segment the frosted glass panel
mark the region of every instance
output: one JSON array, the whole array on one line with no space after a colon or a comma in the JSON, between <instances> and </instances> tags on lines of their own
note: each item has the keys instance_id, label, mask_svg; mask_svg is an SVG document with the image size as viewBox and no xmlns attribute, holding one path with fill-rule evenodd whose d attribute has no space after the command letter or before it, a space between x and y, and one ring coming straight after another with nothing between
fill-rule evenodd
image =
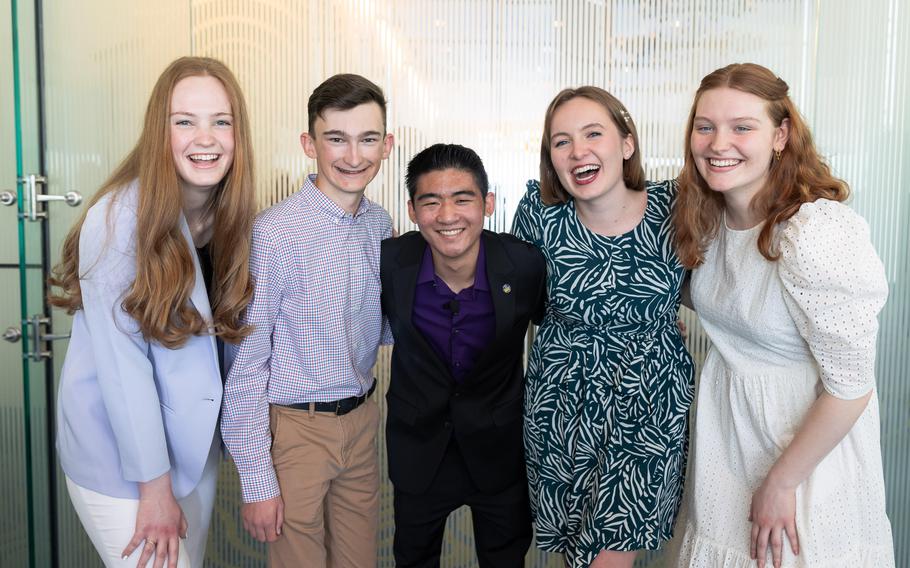
<instances>
[{"instance_id":1,"label":"frosted glass panel","mask_svg":"<svg viewBox=\"0 0 910 568\"><path fill-rule=\"evenodd\" d=\"M367 194L390 210L399 232L413 228L406 216L404 172L408 159L425 146L442 140L474 147L485 161L497 199L497 212L488 222L489 229L506 230L528 178L536 177L543 113L551 97L563 87L589 83L605 87L624 101L638 124L647 173L653 180L673 177L681 165L684 122L699 78L717 67L735 61L754 61L770 67L790 84L794 98L813 127L821 150L856 192L852 205L870 221L875 243L886 264L892 295L883 315L878 367L888 496L900 566L910 563L910 439L907 423L910 310L910 257L905 219L910 218L910 154L908 9L901 1L722 0L559 0L306 0L197 0L137 2L45 0L49 176L58 189L77 189L88 197L135 141L150 86L169 60L186 53L222 58L236 73L246 93L253 120L259 202L265 208L293 192L315 165L304 156L297 139L306 126L306 100L313 88L332 73L360 72L383 87L390 101L389 126L397 146ZM239 488L232 465L225 462L212 527L207 566L251 566L264 564L263 547L249 540L239 522ZM469 515L462 510L449 520L443 567L475 566ZM92 565L80 529L70 514L64 491L61 503L66 512L61 545L80 567ZM380 566L391 566L391 485L382 486ZM709 344L689 312L690 348L700 361ZM57 243L77 212L58 208L51 235ZM561 567L558 557L531 551L529 567ZM383 392L388 380L388 350L383 349L376 371ZM640 559L639 566L660 566L660 559L653 555ZM384 472L385 447L380 437Z\"/></svg>"},{"instance_id":2,"label":"frosted glass panel","mask_svg":"<svg viewBox=\"0 0 910 568\"><path fill-rule=\"evenodd\" d=\"M99 0L76 2L64 0L43 0L46 74L47 160L48 192L60 194L76 189L85 197L80 208L57 206L51 209L50 223L52 263L58 262L61 243L73 221L80 215L91 196L136 142L151 89L158 76L172 59L191 52L190 13L188 1L170 0L150 2ZM58 486L60 557L62 566L85 568L102 565L71 507L61 471ZM70 317L54 309L54 330L70 330ZM57 341L54 346L57 378L68 341Z\"/></svg>"},{"instance_id":3,"label":"frosted glass panel","mask_svg":"<svg viewBox=\"0 0 910 568\"><path fill-rule=\"evenodd\" d=\"M910 383L907 376L910 360L910 234L907 221L910 217L910 55L910 14L907 3L896 0L861 3L837 0L822 3L819 11L815 106L812 122L820 149L827 155L836 174L848 180L854 193L852 205L869 223L874 244L884 262L890 287L890 297L880 319L877 367L877 380L882 416L882 441L889 515L893 526L898 567L910 565L910 440Z\"/></svg>"},{"instance_id":4,"label":"frosted glass panel","mask_svg":"<svg viewBox=\"0 0 910 568\"><path fill-rule=\"evenodd\" d=\"M873 224L877 242L894 276L892 298L884 315L880 367L890 499L899 553L906 555L907 528L906 487L891 464L907 463L906 410L896 405L907 398L907 387L897 384L897 373L907 365L906 316L899 322L900 294L906 307L907 256L898 234L873 212L872 202L890 219L906 218L906 181L897 174L907 169L905 100L907 55L897 2L833 3L817 14L815 1L690 2L674 1L463 1L352 0L239 4L200 0L193 2L193 43L195 52L225 59L246 86L254 117L261 205L269 205L289 194L315 165L303 156L296 139L306 125L306 97L328 75L340 72L361 73L383 86L390 101L389 125L397 140L396 150L367 194L390 210L399 232L413 228L406 216L403 173L407 160L426 145L443 140L473 146L485 161L497 199L497 211L488 226L498 231L508 227L527 178L537 176L539 139L545 106L562 87L591 83L607 88L627 104L639 127L647 171L652 180L673 177L681 165L683 126L698 79L717 67L735 61L755 61L773 69L790 84L794 98L816 129L821 149L832 152L834 167L858 190L855 205ZM462 511L450 520L443 561L445 566L474 566L469 516ZM865 135L880 140L882 152L867 148L861 135L845 135L844 113L832 109L853 107L870 80L880 100L868 101L869 116L854 114ZM391 490L383 487L381 565L391 567ZM709 345L690 312L686 314L692 351L700 361ZM557 558L532 551L530 566L561 566ZM853 170L840 166L842 152L852 152ZM376 371L382 383L388 380L385 356ZM891 123L891 139L878 128L882 123ZM869 188L864 176L886 181ZM659 565L659 560L643 558L640 565ZM891 171L871 165L888 161Z\"/></svg>"}]
</instances>

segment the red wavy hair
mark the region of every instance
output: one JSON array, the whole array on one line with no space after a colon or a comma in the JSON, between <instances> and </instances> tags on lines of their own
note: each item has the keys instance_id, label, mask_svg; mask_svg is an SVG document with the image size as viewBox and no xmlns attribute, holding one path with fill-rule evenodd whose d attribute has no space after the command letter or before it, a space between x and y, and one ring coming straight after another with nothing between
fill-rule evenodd
<instances>
[{"instance_id":1,"label":"red wavy hair","mask_svg":"<svg viewBox=\"0 0 910 568\"><path fill-rule=\"evenodd\" d=\"M709 90L726 87L755 95L765 100L767 113L777 128L785 119L789 121L789 137L779 159L771 159L767 184L752 198L751 207L764 220L757 244L760 253L769 260L775 261L780 255L773 250L774 227L793 216L802 204L822 198L843 201L849 197L849 188L846 182L833 176L828 165L822 160L815 147L810 130L788 95L789 86L767 68L752 63L730 65L716 70L703 78L695 96L687 123L685 142L685 162L679 176L679 194L675 203L672 220L675 228L675 242L680 260L687 268L692 269L702 264L709 244L717 235L724 207L724 200L721 194L710 189L696 167L691 148L691 139L695 114L701 96Z\"/></svg>"},{"instance_id":2,"label":"red wavy hair","mask_svg":"<svg viewBox=\"0 0 910 568\"><path fill-rule=\"evenodd\" d=\"M214 270L211 293L214 333L229 342L236 343L252 330L240 320L253 293L249 271L250 239L256 207L253 182L253 163L249 117L239 84L229 69L219 61L203 57L183 57L172 62L156 82L148 103L142 131L137 144L91 199L89 207L107 194L119 192L138 179L139 191L136 232L136 277L122 299L122 308L137 322L144 337L170 348L182 346L190 336L210 333L210 326L188 300L195 282L194 262L180 227L183 199L170 149L170 106L172 93L177 83L188 76L212 76L223 85L231 105L235 146L233 163L213 196L208 210L213 224L213 235L209 244ZM48 302L71 313L82 308L79 268L79 240L85 216L84 212L64 241L61 260L48 279L53 288Z\"/></svg>"}]
</instances>

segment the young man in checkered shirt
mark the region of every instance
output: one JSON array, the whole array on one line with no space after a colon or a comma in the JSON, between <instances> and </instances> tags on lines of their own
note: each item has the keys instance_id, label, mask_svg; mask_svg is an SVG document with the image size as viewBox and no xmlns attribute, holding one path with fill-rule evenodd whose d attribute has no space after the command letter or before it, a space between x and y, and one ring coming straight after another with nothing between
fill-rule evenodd
<instances>
[{"instance_id":1,"label":"young man in checkered shirt","mask_svg":"<svg viewBox=\"0 0 910 568\"><path fill-rule=\"evenodd\" d=\"M394 137L386 132L386 103L381 89L360 75L334 75L315 89L308 102L309 128L300 138L305 154L317 162L317 174L308 177L298 192L262 213L254 226L251 268L256 287L245 320L254 330L241 344L225 385L222 434L239 471L244 502L242 513L244 526L257 540L268 542L271 567L376 566L379 470L375 443L380 411L369 397L376 385L371 373L379 344L392 342L380 308L379 254L381 240L393 234L389 213L364 197L364 191L390 153Z\"/></svg>"}]
</instances>

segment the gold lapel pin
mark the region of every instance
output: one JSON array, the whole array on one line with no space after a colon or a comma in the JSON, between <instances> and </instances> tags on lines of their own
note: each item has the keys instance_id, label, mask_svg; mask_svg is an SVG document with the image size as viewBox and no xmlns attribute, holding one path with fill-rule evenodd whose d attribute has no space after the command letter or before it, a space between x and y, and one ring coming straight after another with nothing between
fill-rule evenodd
<instances>
[{"instance_id":1,"label":"gold lapel pin","mask_svg":"<svg viewBox=\"0 0 910 568\"><path fill-rule=\"evenodd\" d=\"M512 290L512 288L510 284L507 283L502 285L502 291L506 294L510 294Z\"/></svg>"}]
</instances>

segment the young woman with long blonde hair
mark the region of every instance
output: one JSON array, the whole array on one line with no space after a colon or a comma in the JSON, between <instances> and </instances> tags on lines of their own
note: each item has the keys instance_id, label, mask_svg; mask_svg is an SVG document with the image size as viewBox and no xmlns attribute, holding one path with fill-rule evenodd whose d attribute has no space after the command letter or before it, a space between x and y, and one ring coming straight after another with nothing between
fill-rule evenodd
<instances>
[{"instance_id":1,"label":"young woman with long blonde hair","mask_svg":"<svg viewBox=\"0 0 910 568\"><path fill-rule=\"evenodd\" d=\"M240 319L253 291L248 266L250 235L255 208L249 119L242 94L234 75L221 63L209 58L185 57L172 62L153 87L139 141L97 193L64 242L62 258L50 281L57 289L51 302L75 315L58 394L58 448L72 503L106 566L144 566L154 556L154 566L201 566L214 497L220 441L217 428L222 392L223 342L235 343L249 332Z\"/></svg>"}]
</instances>

